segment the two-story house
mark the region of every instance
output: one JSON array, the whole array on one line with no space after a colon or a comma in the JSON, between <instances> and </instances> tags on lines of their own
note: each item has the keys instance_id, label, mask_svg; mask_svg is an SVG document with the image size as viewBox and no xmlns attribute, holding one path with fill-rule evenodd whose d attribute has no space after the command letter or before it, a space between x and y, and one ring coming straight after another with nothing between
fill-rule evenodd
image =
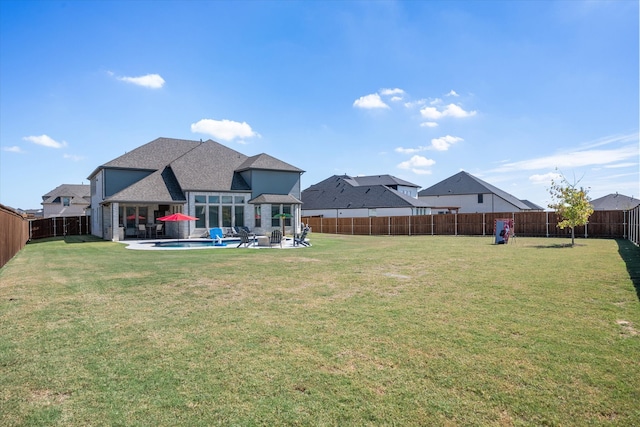
<instances>
[{"instance_id":1,"label":"two-story house","mask_svg":"<svg viewBox=\"0 0 640 427\"><path fill-rule=\"evenodd\" d=\"M116 240L135 235L138 225L156 223L159 217L179 212L198 218L197 220L166 224L165 235L177 238L206 233L209 228L242 226L247 227L258 233L269 233L280 226L280 214L291 214L287 224L297 230L300 225L301 169L266 154L261 154L249 157L212 140L196 141L166 138L158 138L96 168L89 177L91 189L92 230L94 234L108 240Z\"/></svg>"}]
</instances>

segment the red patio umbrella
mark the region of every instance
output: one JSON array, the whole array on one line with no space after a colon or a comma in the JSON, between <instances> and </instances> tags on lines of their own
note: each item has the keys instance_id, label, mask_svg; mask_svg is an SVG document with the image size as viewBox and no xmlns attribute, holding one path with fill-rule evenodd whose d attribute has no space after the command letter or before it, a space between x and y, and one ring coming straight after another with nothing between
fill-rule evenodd
<instances>
[{"instance_id":1,"label":"red patio umbrella","mask_svg":"<svg viewBox=\"0 0 640 427\"><path fill-rule=\"evenodd\" d=\"M184 221L196 220L200 219L196 217L192 217L181 213L175 213L170 215L158 218L156 219L159 221Z\"/></svg>"}]
</instances>

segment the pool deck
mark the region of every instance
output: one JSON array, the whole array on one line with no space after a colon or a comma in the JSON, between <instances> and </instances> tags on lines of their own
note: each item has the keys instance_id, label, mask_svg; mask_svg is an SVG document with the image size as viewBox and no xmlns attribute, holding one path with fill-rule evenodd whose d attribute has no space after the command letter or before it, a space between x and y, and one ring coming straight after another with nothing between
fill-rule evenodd
<instances>
[{"instance_id":1,"label":"pool deck","mask_svg":"<svg viewBox=\"0 0 640 427\"><path fill-rule=\"evenodd\" d=\"M238 249L293 249L304 248L307 246L301 245L293 245L294 241L292 237L287 237L282 240L282 245L258 245L257 241L253 242L247 247L244 246L238 247L239 239L235 238L223 238L222 241L227 246L217 246L185 247L162 247L154 246L155 243L160 242L166 243L175 242L186 242L190 243L203 242L212 242L212 239L138 239L124 240L119 242L127 245L127 249L140 250L159 250L163 251L170 250L203 250L237 248ZM265 236L256 236L260 238Z\"/></svg>"}]
</instances>

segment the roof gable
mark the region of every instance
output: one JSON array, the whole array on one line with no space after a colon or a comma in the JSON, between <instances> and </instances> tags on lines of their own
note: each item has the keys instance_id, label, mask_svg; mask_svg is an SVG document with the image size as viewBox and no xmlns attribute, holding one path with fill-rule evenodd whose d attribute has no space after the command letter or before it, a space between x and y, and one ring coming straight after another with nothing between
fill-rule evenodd
<instances>
[{"instance_id":1,"label":"roof gable","mask_svg":"<svg viewBox=\"0 0 640 427\"><path fill-rule=\"evenodd\" d=\"M495 194L511 204L523 210L530 210L530 207L514 196L474 176L464 171L462 171L434 185L423 190L418 193L418 197L431 196L466 195L472 194L489 193Z\"/></svg>"},{"instance_id":2,"label":"roof gable","mask_svg":"<svg viewBox=\"0 0 640 427\"><path fill-rule=\"evenodd\" d=\"M295 172L300 173L305 171L298 168L264 153L262 153L255 156L249 157L240 165L238 166L237 171L243 171L251 169L282 171Z\"/></svg>"},{"instance_id":3,"label":"roof gable","mask_svg":"<svg viewBox=\"0 0 640 427\"><path fill-rule=\"evenodd\" d=\"M184 191L215 191L248 190L246 182L235 174L235 170L247 160L247 156L212 140L209 140L199 144L192 150L171 162L171 167L179 183Z\"/></svg>"},{"instance_id":4,"label":"roof gable","mask_svg":"<svg viewBox=\"0 0 640 427\"><path fill-rule=\"evenodd\" d=\"M196 141L185 140L161 137L156 139L106 163L101 167L118 168L145 169L152 170L158 170L163 168L172 161L192 150L200 144Z\"/></svg>"},{"instance_id":5,"label":"roof gable","mask_svg":"<svg viewBox=\"0 0 640 427\"><path fill-rule=\"evenodd\" d=\"M615 193L616 194L611 194L595 199L590 202L595 210L628 210L632 209L640 204L640 200L636 198L627 196L621 194Z\"/></svg>"},{"instance_id":6,"label":"roof gable","mask_svg":"<svg viewBox=\"0 0 640 427\"><path fill-rule=\"evenodd\" d=\"M57 203L56 200L60 197L71 197L70 204L77 204L88 205L90 198L90 186L81 184L80 185L74 184L62 184L46 194L42 196L43 204Z\"/></svg>"},{"instance_id":7,"label":"roof gable","mask_svg":"<svg viewBox=\"0 0 640 427\"><path fill-rule=\"evenodd\" d=\"M365 176L359 176L351 178L353 180L359 184L357 185L369 185L402 186L409 187L420 188L420 186L407 181L401 179L391 175L385 174L387 175Z\"/></svg>"},{"instance_id":8,"label":"roof gable","mask_svg":"<svg viewBox=\"0 0 640 427\"><path fill-rule=\"evenodd\" d=\"M126 202L130 201L141 202L164 202L187 201L171 168L167 167L160 171L155 172L106 199L112 202Z\"/></svg>"},{"instance_id":9,"label":"roof gable","mask_svg":"<svg viewBox=\"0 0 640 427\"><path fill-rule=\"evenodd\" d=\"M302 192L303 209L340 209L399 207L429 207L426 203L401 193L384 185L354 185L353 178L345 175L341 176L334 175L310 187Z\"/></svg>"}]
</instances>

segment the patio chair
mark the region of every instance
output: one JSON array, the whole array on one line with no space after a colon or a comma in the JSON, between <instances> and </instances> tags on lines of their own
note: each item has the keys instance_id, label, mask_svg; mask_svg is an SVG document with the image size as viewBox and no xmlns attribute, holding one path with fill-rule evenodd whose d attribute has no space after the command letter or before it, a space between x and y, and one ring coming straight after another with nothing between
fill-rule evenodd
<instances>
[{"instance_id":1,"label":"patio chair","mask_svg":"<svg viewBox=\"0 0 640 427\"><path fill-rule=\"evenodd\" d=\"M310 246L310 242L306 242L306 238L309 231L309 227L305 227L300 237L296 239L294 236L294 246L299 245L306 246Z\"/></svg>"},{"instance_id":2,"label":"patio chair","mask_svg":"<svg viewBox=\"0 0 640 427\"><path fill-rule=\"evenodd\" d=\"M223 228L217 227L215 228L211 228L209 232L209 238L216 240L219 239L221 239L226 236L225 235L222 229Z\"/></svg>"},{"instance_id":3,"label":"patio chair","mask_svg":"<svg viewBox=\"0 0 640 427\"><path fill-rule=\"evenodd\" d=\"M248 247L255 242L255 236L254 239L251 239L247 231L245 230L240 230L239 234L240 240L240 242L237 247L238 248L244 245L244 247Z\"/></svg>"},{"instance_id":4,"label":"patio chair","mask_svg":"<svg viewBox=\"0 0 640 427\"><path fill-rule=\"evenodd\" d=\"M160 236L164 236L164 230L163 228L164 224L156 224L155 229L155 234L156 238Z\"/></svg>"},{"instance_id":5,"label":"patio chair","mask_svg":"<svg viewBox=\"0 0 640 427\"><path fill-rule=\"evenodd\" d=\"M270 241L270 245L272 246L276 244L280 244L280 247L282 247L282 232L279 230L273 230L271 234Z\"/></svg>"},{"instance_id":6,"label":"patio chair","mask_svg":"<svg viewBox=\"0 0 640 427\"><path fill-rule=\"evenodd\" d=\"M146 224L139 224L137 230L137 237L140 238L146 238L147 234Z\"/></svg>"}]
</instances>

